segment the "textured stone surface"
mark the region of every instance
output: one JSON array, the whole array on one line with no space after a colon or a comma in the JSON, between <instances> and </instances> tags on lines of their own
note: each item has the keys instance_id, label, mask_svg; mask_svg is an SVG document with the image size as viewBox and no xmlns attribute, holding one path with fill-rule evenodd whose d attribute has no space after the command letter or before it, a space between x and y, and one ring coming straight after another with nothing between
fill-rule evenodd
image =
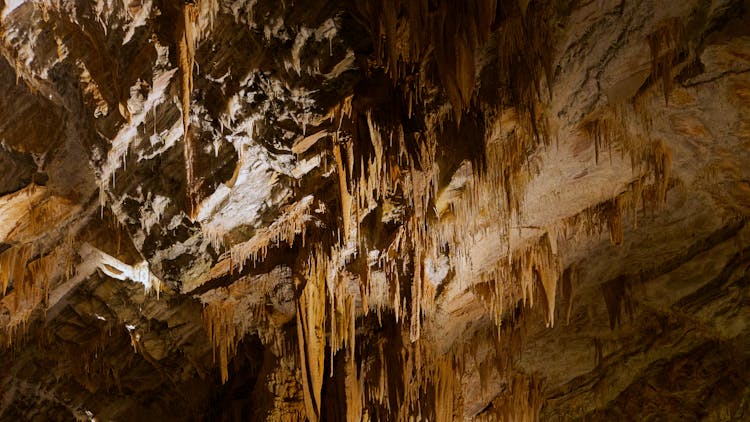
<instances>
[{"instance_id":1,"label":"textured stone surface","mask_svg":"<svg viewBox=\"0 0 750 422\"><path fill-rule=\"evenodd\" d=\"M644 420L746 420L750 415L750 13L748 1L432 1L102 0L96 1L0 0L0 87L0 342L0 419L5 420L305 420Z\"/></svg>"}]
</instances>

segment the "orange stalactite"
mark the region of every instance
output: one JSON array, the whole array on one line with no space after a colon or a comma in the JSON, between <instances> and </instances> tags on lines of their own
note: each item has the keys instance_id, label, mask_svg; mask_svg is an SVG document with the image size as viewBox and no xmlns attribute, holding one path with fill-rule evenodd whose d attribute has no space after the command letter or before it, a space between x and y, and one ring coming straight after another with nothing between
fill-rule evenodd
<instances>
[{"instance_id":1,"label":"orange stalactite","mask_svg":"<svg viewBox=\"0 0 750 422\"><path fill-rule=\"evenodd\" d=\"M305 280L300 282L305 284L298 302L297 313L297 333L303 381L303 395L308 417L312 420L318 420L320 416L321 400L321 392L323 384L326 340L325 326L326 314L326 282L328 275L328 267L323 250L319 249L309 259L305 273Z\"/></svg>"},{"instance_id":2,"label":"orange stalactite","mask_svg":"<svg viewBox=\"0 0 750 422\"><path fill-rule=\"evenodd\" d=\"M199 0L193 3L185 2L181 7L181 19L177 26L176 37L178 52L179 66L181 77L181 96L180 100L182 109L183 137L187 193L189 208L189 213L192 219L197 215L199 202L198 193L199 184L195 172L195 155L197 147L195 137L191 130L190 119L191 100L193 89L193 73L195 65L195 56L198 42L204 35L205 27L212 25L218 10L218 3L214 0Z\"/></svg>"},{"instance_id":3,"label":"orange stalactite","mask_svg":"<svg viewBox=\"0 0 750 422\"><path fill-rule=\"evenodd\" d=\"M182 8L182 19L178 26L177 38L178 42L179 64L182 84L181 93L181 98L183 129L184 155L186 170L186 179L190 214L194 215L197 205L196 191L194 191L195 179L194 171L195 151L194 139L191 135L190 126L190 106L193 87L193 70L195 62L196 34L195 24L198 17L198 11L195 4L185 3Z\"/></svg>"},{"instance_id":4,"label":"orange stalactite","mask_svg":"<svg viewBox=\"0 0 750 422\"><path fill-rule=\"evenodd\" d=\"M234 356L237 345L241 338L241 334L234 320L234 301L231 299L225 301L208 303L203 310L203 319L210 339L213 346L214 358L215 362L217 351L222 383L226 383L229 377L228 368L229 360Z\"/></svg>"}]
</instances>

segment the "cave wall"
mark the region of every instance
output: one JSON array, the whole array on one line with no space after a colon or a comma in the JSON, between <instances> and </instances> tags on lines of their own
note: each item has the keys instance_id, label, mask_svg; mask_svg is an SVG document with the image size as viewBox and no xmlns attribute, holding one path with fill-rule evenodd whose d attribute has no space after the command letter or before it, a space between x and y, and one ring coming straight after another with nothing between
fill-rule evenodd
<instances>
[{"instance_id":1,"label":"cave wall","mask_svg":"<svg viewBox=\"0 0 750 422\"><path fill-rule=\"evenodd\" d=\"M477 420L745 420L750 413L749 275L750 267L750 3L741 0L633 1L366 0L361 1L173 0L96 1L0 0L0 259L0 420Z\"/></svg>"}]
</instances>

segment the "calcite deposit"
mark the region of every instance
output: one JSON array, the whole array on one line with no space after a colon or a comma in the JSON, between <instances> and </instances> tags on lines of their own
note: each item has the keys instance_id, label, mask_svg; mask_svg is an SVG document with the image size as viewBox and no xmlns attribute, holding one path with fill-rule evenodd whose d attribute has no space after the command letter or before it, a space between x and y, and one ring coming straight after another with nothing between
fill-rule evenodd
<instances>
[{"instance_id":1,"label":"calcite deposit","mask_svg":"<svg viewBox=\"0 0 750 422\"><path fill-rule=\"evenodd\" d=\"M750 3L745 0L503 0L0 0L0 420L534 421L539 420L749 420L750 414Z\"/></svg>"}]
</instances>

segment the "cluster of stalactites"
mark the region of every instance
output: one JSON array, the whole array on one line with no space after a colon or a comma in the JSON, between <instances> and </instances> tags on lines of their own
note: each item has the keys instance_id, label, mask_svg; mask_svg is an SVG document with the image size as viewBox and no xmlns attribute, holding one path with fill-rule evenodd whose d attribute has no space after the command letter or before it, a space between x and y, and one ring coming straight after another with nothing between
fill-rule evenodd
<instances>
[{"instance_id":1,"label":"cluster of stalactites","mask_svg":"<svg viewBox=\"0 0 750 422\"><path fill-rule=\"evenodd\" d=\"M669 97L672 87L672 71L674 63L680 55L685 52L687 43L685 27L685 22L679 18L672 18L665 21L653 32L647 37L651 56L651 78L655 80L658 78L661 79L665 102L668 102Z\"/></svg>"},{"instance_id":2,"label":"cluster of stalactites","mask_svg":"<svg viewBox=\"0 0 750 422\"><path fill-rule=\"evenodd\" d=\"M656 204L665 201L672 155L662 142L633 141L618 125L617 119L600 118L582 126L582 131L592 139L597 162L604 148L620 141L630 153L635 169L645 163L645 171L621 194L549 229L526 245L511 252L508 233L513 219L521 221L524 186L533 175L528 158L540 146L549 142L549 129L540 108L540 74L544 73L543 35L530 41L522 16L503 26L500 68L518 79L525 90L508 93L517 110L487 114L496 119L512 113L515 127L486 135L482 169L473 168L471 180L461 187L463 193L443 210L434 210L440 172L438 165L439 135L444 121L434 122L412 140L400 124L383 125L370 110L355 110L351 96L331 111L332 156L335 168L342 225L338 242L316 244L310 257L302 264L297 315L297 331L305 404L310 419L320 418L326 349L332 359L340 350L348 350L347 383L353 392L346 397L351 409L363 410L371 399L385 404L388 369L384 365L379 383L363 385L354 368L355 324L358 314L380 309L382 302L371 296L372 271L384 272L389 285L390 308L407 335L414 366L403 375L408 380L427 353L421 347L422 321L435 310L435 286L427 281L424 260L440 255L444 244L451 244L451 265L457 265L475 243L472 238L500 220L508 252L483 279L492 285L488 297L497 326L501 325L504 310L520 301L531 306L541 298L547 325L553 325L558 282L565 279L562 256L557 244L569 232L593 234L606 228L614 245L622 242L622 214L650 201ZM377 17L378 33L382 33L379 56L393 80L419 77L417 69L434 42L431 19L451 8L441 1L437 13L424 3L381 2L364 12ZM447 64L437 58L441 81L445 73L447 94L454 108L463 110L473 95L476 47L488 38L495 2L472 2L452 21L464 51ZM264 258L268 247L284 242L291 245L301 233L303 242L311 205L304 200L294 204L282 218L249 241L231 248L229 269L240 268L248 258L254 262ZM372 211L382 206L395 192L404 193L407 210L391 242L382 250L371 250L361 224ZM526 379L512 382L513 396L522 401L497 403L498 413L507 419L535 419L538 415L538 382ZM431 372L421 372L439 392L460 390L454 378ZM419 401L425 390L407 391L399 411L421 416ZM355 255L370 257L372 251L378 256L362 274L350 274L346 268ZM211 329L235 340L236 334L223 325L232 319L212 309L210 320L225 321ZM531 46L530 55L517 68L527 70L525 76L513 69L513 52L522 50L525 42ZM445 400L437 412L446 419L456 418L460 400ZM358 119L367 123L367 139L357 139L345 124ZM422 88L409 92L409 117ZM233 340L219 340L214 345L231 353ZM435 361L436 368L457 368ZM359 284L359 296L351 289L351 284ZM213 233L214 242L223 236Z\"/></svg>"},{"instance_id":3,"label":"cluster of stalactites","mask_svg":"<svg viewBox=\"0 0 750 422\"><path fill-rule=\"evenodd\" d=\"M37 185L31 184L16 195L27 196L29 203L28 214L16 223L13 229L8 232L6 240L11 242L11 246L0 253L0 286L2 293L0 306L9 310L10 318L0 329L6 336L6 346L11 346L22 335L33 313L40 305L45 309L48 303L50 286L57 280L70 278L74 272L73 251L73 235L71 231L64 230L50 235L48 231L69 216L72 206L67 200L48 195L44 189L38 190Z\"/></svg>"},{"instance_id":4,"label":"cluster of stalactites","mask_svg":"<svg viewBox=\"0 0 750 422\"><path fill-rule=\"evenodd\" d=\"M403 376L408 380L416 370L423 379L408 383L410 387L397 411L406 419L410 415L423 415L425 388L440 398L436 408L439 420L454 420L462 411L460 392L460 381L456 379L457 368L451 358L436 356L434 367L423 362L428 353L421 343L422 320L433 313L435 304L435 286L426 279L425 260L437 254L441 245L446 243L449 224L440 225L432 205L438 193L437 140L438 127L430 128L431 136L418 136L417 153L408 155L404 129L398 125L388 128L378 125L371 112L364 112L372 154L356 163L355 141L364 142L334 133L332 151L337 174L343 229L339 244L324 248L316 246L312 256L304 263L300 285L304 284L298 306L297 327L305 403L309 418L319 418L326 347L332 360L339 350L348 350L347 382L353 394L347 396L348 411L365 410L370 400L391 403L384 398L389 368L383 365L380 383L363 385L353 368L355 323L357 315L356 300L360 299L363 313L381 309L370 308L369 303L383 305L371 297L371 270L382 271L391 287L388 293L396 319L405 323L404 329L413 350ZM520 208L520 199L514 196L499 206L490 200L498 191L504 192L515 187L525 157L533 140L519 135L516 142L493 143L491 175L480 178L472 192L473 204L481 203L485 214L507 215L509 209ZM345 268L351 256L348 245L354 243L358 249L355 253L369 257L367 238L360 225L366 216L390 198L397 190L406 193L406 216L388 247L378 252L376 262L368 262L366 274L349 274ZM558 262L540 252L529 256L520 266L534 269L551 268ZM340 127L344 119L351 119L352 107L350 98L334 111L331 119ZM520 282L531 301L531 275L519 271ZM546 290L553 291L556 278L545 273L543 284ZM466 232L471 232L469 218L461 215ZM359 298L350 287L351 283L359 283ZM436 222L429 231L427 222ZM466 210L477 209L463 203ZM400 286L405 277L409 284ZM355 163L360 172L354 173ZM453 231L453 237L462 235Z\"/></svg>"},{"instance_id":5,"label":"cluster of stalactites","mask_svg":"<svg viewBox=\"0 0 750 422\"><path fill-rule=\"evenodd\" d=\"M11 312L11 318L6 327L0 327L3 331L7 332L7 346L11 346L18 333L19 327L25 327L34 310L40 305L46 306L49 299L49 291L52 281L56 278L62 276L70 276L72 265L72 256L70 250L65 245L61 245L51 250L45 255L37 255L36 259L32 257L34 249L32 244L23 244L9 248L0 255L0 285L2 285L2 306L8 307ZM13 287L12 291L8 292L9 285Z\"/></svg>"},{"instance_id":6,"label":"cluster of stalactites","mask_svg":"<svg viewBox=\"0 0 750 422\"><path fill-rule=\"evenodd\" d=\"M266 228L259 229L251 239L245 242L230 247L229 256L233 267L241 271L248 260L254 263L259 262L266 258L269 247L277 247L283 244L291 246L298 235L304 243L307 223L310 219L311 209L314 204L313 195L305 197L288 207L281 217Z\"/></svg>"},{"instance_id":7,"label":"cluster of stalactites","mask_svg":"<svg viewBox=\"0 0 750 422\"><path fill-rule=\"evenodd\" d=\"M537 134L536 103L542 96L542 75L551 78L550 41L552 37L550 20L556 5L552 4L547 7L537 7L524 0L505 2L493 0L473 0L461 2L420 0L416 1L382 0L357 4L356 9L370 24L370 31L375 41L375 60L386 72L393 81L404 87L409 115L427 96L426 92L437 86L446 94L455 117L460 119L462 112L477 103L477 77L482 70L481 55L486 53L487 42L496 43L496 49L489 54L498 60L498 76L503 86L498 97L517 108L528 117L525 122Z\"/></svg>"},{"instance_id":8,"label":"cluster of stalactites","mask_svg":"<svg viewBox=\"0 0 750 422\"><path fill-rule=\"evenodd\" d=\"M512 308L518 301L533 308L536 299L541 298L547 325L552 326L554 322L557 289L563 270L562 260L556 248L557 237L556 233L546 233L528 246L520 249L498 261L494 268L481 274L481 283L474 287L474 292L487 301L492 315L498 327L502 326L506 310Z\"/></svg>"},{"instance_id":9,"label":"cluster of stalactites","mask_svg":"<svg viewBox=\"0 0 750 422\"><path fill-rule=\"evenodd\" d=\"M406 330L399 333L389 332L391 336L370 338L368 348L362 350L361 361L350 370L347 362L345 385L347 392L347 413L352 420L424 420L451 421L472 418L476 420L538 420L541 407L542 386L535 376L526 374L513 366L511 355L517 353L521 344L517 337L522 330L516 329L493 330L490 326L464 338L462 342L452 344L447 351L440 351L436 344L425 337L410 343ZM502 388L491 404L476 415L465 414L464 401L474 397L465 397L466 387L464 376L468 371L476 371L480 378L480 395L490 394L489 381Z\"/></svg>"},{"instance_id":10,"label":"cluster of stalactites","mask_svg":"<svg viewBox=\"0 0 750 422\"><path fill-rule=\"evenodd\" d=\"M409 332L393 333L397 338L377 339L361 362L347 361L345 369L345 386L348 391L346 405L350 420L378 420L382 418L393 420L427 420L450 421L463 419L463 399L462 388L465 353L461 350L456 349L444 354L437 353L436 346L423 338L412 343L408 340ZM395 346L392 342L406 341L401 350L391 348Z\"/></svg>"},{"instance_id":11,"label":"cluster of stalactites","mask_svg":"<svg viewBox=\"0 0 750 422\"><path fill-rule=\"evenodd\" d=\"M339 244L324 248L309 274L317 274L321 267L327 268L325 276L305 280L305 292L324 282L323 298L309 297L312 293L303 293L305 308L324 299L328 305L315 307L321 314L330 313L322 327L330 331L330 345L332 355L342 348L352 349L356 304L345 268L352 256L349 245L355 244L355 255L369 257L373 251L378 259L367 263L365 274L352 276L360 288L359 298L364 313L374 310L380 314L383 302L372 297L371 270L384 273L389 285L390 307L398 320L407 323L410 341L417 341L421 336L423 318L432 313L435 303L435 285L426 279L425 260L438 255L443 246L462 236L476 232L474 214L502 220L509 210L520 210L523 175L521 171L528 154L541 139L535 115L526 115L524 130L506 141L496 142L488 152L491 166L469 195L473 200L461 202L457 211L459 224L440 222L432 204L438 194L439 169L437 165L439 138L444 117L430 120L427 130L408 139L401 124L387 125L377 121L370 110L353 110L350 96L331 111L333 160L337 174L342 227ZM417 105L423 88L417 79L426 56L432 54L451 103L458 114L469 105L474 94L477 50L491 36L491 26L498 13L496 2L480 0L461 5L441 1L436 10L424 2L384 2L364 6L363 14L375 16L378 28L373 32L384 35L378 45L379 57L393 80L409 79L412 88L407 90L409 116ZM285 213L278 222L249 241L231 248L228 263L217 270L241 268L246 260L256 261L264 258L267 248L283 241L291 245L297 235L305 233L309 204L297 204L304 212ZM396 191L404 194L408 209L393 241L383 250L372 250L360 228L361 221L376 208L383 205ZM185 6L185 31L182 38L180 59L183 78L183 114L186 137L186 159L189 168L188 112L195 38L191 33L196 6ZM356 119L367 121L367 139L359 139L343 134ZM522 43L521 23L517 19L508 27L507 42ZM305 333L320 325L317 314L308 311L300 323ZM449 45L445 48L443 22L449 22L450 30L459 36L446 38ZM490 199L503 191L507 199L500 204ZM210 233L212 243L219 245L222 233ZM314 359L307 366L312 378L318 365ZM311 333L306 348L316 347ZM311 393L311 406L315 411L315 394ZM539 57L529 59L537 64ZM371 154L361 154L366 148Z\"/></svg>"},{"instance_id":12,"label":"cluster of stalactites","mask_svg":"<svg viewBox=\"0 0 750 422\"><path fill-rule=\"evenodd\" d=\"M357 243L363 250L359 253L370 255L365 240L360 234L359 224L370 212L383 204L385 200L397 190L408 194L407 201L409 212L395 239L384 253L380 253L378 264L389 280L395 281L396 287L392 295L393 307L397 319L400 319L402 310L406 308L401 302L400 276L405 273L403 266L403 257L409 256L412 264L410 292L411 302L407 308L411 310L409 319L411 341L420 337L422 314L432 308L433 295L425 291L429 286L425 279L423 264L429 253L437 249L434 236L428 229L429 222L435 218L431 204L437 193L438 168L436 164L437 142L436 137L422 137L417 146L418 152L412 155L406 153L407 149L404 130L401 126L388 129L380 127L374 120L372 114L367 111L366 116L373 153L368 161L362 163L359 181L351 172L354 156L349 154L347 164L339 167L345 175L342 184L346 183L347 196L352 196L350 210L342 209L356 225L353 231L358 238ZM365 283L362 287L364 303L368 303L369 286ZM386 148L396 149L397 154L386 154ZM349 185L353 192L349 193Z\"/></svg>"},{"instance_id":13,"label":"cluster of stalactites","mask_svg":"<svg viewBox=\"0 0 750 422\"><path fill-rule=\"evenodd\" d=\"M661 140L650 144L640 146L644 149L636 153L646 162L646 171L627 186L621 193L606 201L588 208L550 227L530 246L524 247L498 262L498 266L490 272L483 274L482 279L490 281L493 290L490 296L491 308L498 324L502 323L503 311L520 299L523 303L534 304L534 297L540 294L544 302L547 325L554 324L555 302L558 283L563 277L563 258L558 243L563 239L569 241L576 237L584 236L588 238L599 235L606 230L613 245L620 245L623 241L623 215L630 214L633 226L637 226L638 214L658 207L666 201L671 163L671 153Z\"/></svg>"},{"instance_id":14,"label":"cluster of stalactites","mask_svg":"<svg viewBox=\"0 0 750 422\"><path fill-rule=\"evenodd\" d=\"M270 248L279 247L283 245L291 247L299 236L304 246L308 224L312 217L312 210L316 202L311 194L286 207L281 216L269 226L257 230L253 237L243 242L228 246L225 241L227 234L223 229L210 226L205 227L213 227L203 234L216 251L224 247L228 247L228 251L221 255L219 262L208 271L197 279L192 281L193 285L201 285L210 280L237 272L242 272L248 262L254 265L265 259Z\"/></svg>"},{"instance_id":15,"label":"cluster of stalactites","mask_svg":"<svg viewBox=\"0 0 750 422\"><path fill-rule=\"evenodd\" d=\"M234 301L228 300L226 301L212 302L205 305L203 311L203 318L208 334L213 346L214 356L214 361L216 361L218 351L218 359L221 375L222 384L228 380L228 364L230 360L234 355L237 345L244 333L240 333L240 327L235 323L234 316Z\"/></svg>"},{"instance_id":16,"label":"cluster of stalactites","mask_svg":"<svg viewBox=\"0 0 750 422\"><path fill-rule=\"evenodd\" d=\"M434 60L439 78L452 105L458 113L471 103L475 87L477 51L490 35L498 5L496 0L472 0L464 2L438 1L432 4L426 0L412 1L385 0L373 2L363 2L357 6L360 12L372 22L371 30L376 39L376 57L394 81L407 80L410 106L417 103L425 82L421 76L428 61Z\"/></svg>"},{"instance_id":17,"label":"cluster of stalactites","mask_svg":"<svg viewBox=\"0 0 750 422\"><path fill-rule=\"evenodd\" d=\"M481 414L471 420L478 422L490 421L519 422L534 422L540 420L540 412L542 403L541 386L539 380L535 377L522 374L515 374L508 383L506 392L494 398L486 410Z\"/></svg>"}]
</instances>

